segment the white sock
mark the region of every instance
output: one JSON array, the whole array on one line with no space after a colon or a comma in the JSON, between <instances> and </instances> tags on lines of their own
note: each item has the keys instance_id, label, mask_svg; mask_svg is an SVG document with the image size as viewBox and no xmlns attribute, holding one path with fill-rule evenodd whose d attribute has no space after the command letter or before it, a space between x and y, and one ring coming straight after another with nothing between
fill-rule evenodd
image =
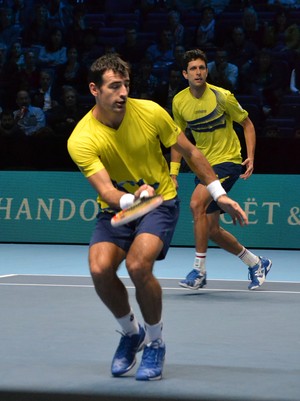
<instances>
[{"instance_id":1,"label":"white sock","mask_svg":"<svg viewBox=\"0 0 300 401\"><path fill-rule=\"evenodd\" d=\"M243 263L245 263L247 266L252 267L259 263L259 257L252 253L248 250L246 248L242 248L244 249L237 255Z\"/></svg>"},{"instance_id":2,"label":"white sock","mask_svg":"<svg viewBox=\"0 0 300 401\"><path fill-rule=\"evenodd\" d=\"M206 253L203 253L195 252L194 269L199 270L203 275L206 271Z\"/></svg>"},{"instance_id":3,"label":"white sock","mask_svg":"<svg viewBox=\"0 0 300 401\"><path fill-rule=\"evenodd\" d=\"M132 308L130 312L130 313L120 318L117 318L118 323L119 323L122 328L124 332L124 333L130 336L139 333L139 326L138 321L134 314Z\"/></svg>"},{"instance_id":4,"label":"white sock","mask_svg":"<svg viewBox=\"0 0 300 401\"><path fill-rule=\"evenodd\" d=\"M162 341L162 334L163 324L162 320L156 324L152 325L149 325L149 324L145 322L145 326L147 342L151 342L157 340L157 339L161 339Z\"/></svg>"}]
</instances>

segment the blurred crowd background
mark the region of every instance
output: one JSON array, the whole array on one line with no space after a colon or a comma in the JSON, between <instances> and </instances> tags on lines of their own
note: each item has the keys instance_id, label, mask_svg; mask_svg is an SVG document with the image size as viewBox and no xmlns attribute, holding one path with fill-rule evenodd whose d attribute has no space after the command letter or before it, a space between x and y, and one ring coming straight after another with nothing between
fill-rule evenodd
<instances>
[{"instance_id":1,"label":"blurred crowd background","mask_svg":"<svg viewBox=\"0 0 300 401\"><path fill-rule=\"evenodd\" d=\"M216 0L48 0L0 0L0 170L77 170L66 151L66 141L76 124L93 105L94 100L88 90L87 77L88 68L94 60L105 53L116 52L131 64L132 72L130 97L154 99L172 115L171 105L173 96L188 85L182 76L181 57L186 50L197 47L206 52L209 63L209 73L208 82L232 91L241 104L249 113L257 131L256 173L300 173L299 153L300 131L300 0L264 0L260 1Z\"/></svg>"}]
</instances>

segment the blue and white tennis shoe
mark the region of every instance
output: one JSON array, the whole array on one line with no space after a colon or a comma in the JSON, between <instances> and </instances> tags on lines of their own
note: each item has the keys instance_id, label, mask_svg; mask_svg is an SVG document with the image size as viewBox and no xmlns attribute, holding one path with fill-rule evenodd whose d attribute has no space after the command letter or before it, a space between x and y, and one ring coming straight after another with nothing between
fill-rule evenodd
<instances>
[{"instance_id":1,"label":"blue and white tennis shoe","mask_svg":"<svg viewBox=\"0 0 300 401\"><path fill-rule=\"evenodd\" d=\"M271 260L264 257L259 257L259 263L257 264L253 267L249 267L249 273L248 277L251 282L250 283L248 287L249 290L253 290L260 287L264 282L272 266L272 262Z\"/></svg>"},{"instance_id":2,"label":"blue and white tennis shoe","mask_svg":"<svg viewBox=\"0 0 300 401\"><path fill-rule=\"evenodd\" d=\"M148 381L159 380L162 378L162 373L164 362L166 350L165 343L160 339L156 339L158 340L153 341L146 345L144 349L142 358L141 363L136 373L136 380L144 381Z\"/></svg>"},{"instance_id":3,"label":"blue and white tennis shoe","mask_svg":"<svg viewBox=\"0 0 300 401\"><path fill-rule=\"evenodd\" d=\"M145 335L145 331L143 327L139 325L139 333L131 336L121 333L122 335L119 345L116 351L112 361L111 370L112 375L116 377L120 376L126 373L133 368L136 362L136 353L142 350L144 346Z\"/></svg>"},{"instance_id":4,"label":"blue and white tennis shoe","mask_svg":"<svg viewBox=\"0 0 300 401\"><path fill-rule=\"evenodd\" d=\"M181 287L188 288L194 290L196 290L205 286L207 282L206 281L206 273L202 273L198 270L197 269L193 269L186 277L186 278L180 281L179 284Z\"/></svg>"}]
</instances>

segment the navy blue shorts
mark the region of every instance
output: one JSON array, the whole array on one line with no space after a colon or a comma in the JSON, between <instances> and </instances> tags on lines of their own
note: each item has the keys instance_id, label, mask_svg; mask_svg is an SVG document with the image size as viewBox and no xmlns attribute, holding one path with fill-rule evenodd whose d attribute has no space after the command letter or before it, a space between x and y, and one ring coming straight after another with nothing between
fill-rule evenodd
<instances>
[{"instance_id":1,"label":"navy blue shorts","mask_svg":"<svg viewBox=\"0 0 300 401\"><path fill-rule=\"evenodd\" d=\"M112 214L107 212L98 212L96 225L90 241L90 246L99 242L110 242L115 244L127 253L136 236L142 233L148 233L158 236L163 242L163 248L157 259L157 260L161 260L165 258L171 242L179 216L179 201L177 197L171 200L165 201L157 208L140 218L130 223L117 227L112 227L110 220L111 220Z\"/></svg>"},{"instance_id":2,"label":"navy blue shorts","mask_svg":"<svg viewBox=\"0 0 300 401\"><path fill-rule=\"evenodd\" d=\"M230 191L234 184L239 178L240 174L242 174L243 168L242 164L237 164L230 162L226 162L213 166L213 170L214 170L223 187L227 193ZM209 214L214 212L218 210L224 213L224 212L218 205L215 201L212 201L207 208L206 213ZM197 178L199 177L195 177L195 187L202 182Z\"/></svg>"}]
</instances>

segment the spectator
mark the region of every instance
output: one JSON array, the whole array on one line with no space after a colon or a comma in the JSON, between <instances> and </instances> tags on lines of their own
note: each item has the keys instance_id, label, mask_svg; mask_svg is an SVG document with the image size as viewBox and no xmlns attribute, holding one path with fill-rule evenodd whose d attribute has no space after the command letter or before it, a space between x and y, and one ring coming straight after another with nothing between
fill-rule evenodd
<instances>
[{"instance_id":1,"label":"spectator","mask_svg":"<svg viewBox=\"0 0 300 401\"><path fill-rule=\"evenodd\" d=\"M24 54L24 64L20 72L20 89L28 91L28 92L33 91L35 92L38 88L39 84L40 71L38 67L37 66L37 56L34 50L30 49L28 49Z\"/></svg>"},{"instance_id":2,"label":"spectator","mask_svg":"<svg viewBox=\"0 0 300 401\"><path fill-rule=\"evenodd\" d=\"M24 62L24 58L22 53L21 44L18 42L14 42L8 50L7 59L3 67L4 88L6 92L5 95L5 101L6 107L14 107L15 101L15 93L19 90L21 81L21 76L20 71L22 66Z\"/></svg>"},{"instance_id":3,"label":"spectator","mask_svg":"<svg viewBox=\"0 0 300 401\"><path fill-rule=\"evenodd\" d=\"M23 33L23 38L25 46L29 47L34 45L41 47L46 43L50 32L52 27L49 21L47 8L45 4L36 4L33 10L33 18L32 20L25 29Z\"/></svg>"},{"instance_id":4,"label":"spectator","mask_svg":"<svg viewBox=\"0 0 300 401\"><path fill-rule=\"evenodd\" d=\"M182 69L178 69L171 67L169 74L169 78L160 85L158 87L155 94L155 101L159 104L169 113L171 117L173 117L172 110L172 105L173 97L181 90L186 87L186 83L182 81ZM171 157L170 148L166 148L162 143L161 148L164 156L169 164Z\"/></svg>"},{"instance_id":5,"label":"spectator","mask_svg":"<svg viewBox=\"0 0 300 401\"><path fill-rule=\"evenodd\" d=\"M278 47L279 46L283 46L285 42L285 32L287 28L292 24L290 22L288 10L284 9L285 8L280 8L280 9L276 11L272 24L273 28L274 26L275 41Z\"/></svg>"},{"instance_id":6,"label":"spectator","mask_svg":"<svg viewBox=\"0 0 300 401\"><path fill-rule=\"evenodd\" d=\"M232 92L237 90L238 87L239 73L238 67L234 64L228 62L228 55L226 50L222 49L218 49L215 54L215 60L208 63L208 82L214 85L222 87Z\"/></svg>"},{"instance_id":7,"label":"spectator","mask_svg":"<svg viewBox=\"0 0 300 401\"><path fill-rule=\"evenodd\" d=\"M153 65L154 73L158 76L161 81L167 79L169 72L169 68L174 62L174 49L173 36L171 30L168 28L166 28L161 31L159 38L157 42L149 46L146 51L146 57L152 61Z\"/></svg>"},{"instance_id":8,"label":"spectator","mask_svg":"<svg viewBox=\"0 0 300 401\"><path fill-rule=\"evenodd\" d=\"M291 24L293 25L289 25L285 31L284 35L285 39L285 47L287 51L291 51L292 52L296 55L300 53L300 29L299 25L295 24Z\"/></svg>"},{"instance_id":9,"label":"spectator","mask_svg":"<svg viewBox=\"0 0 300 401\"><path fill-rule=\"evenodd\" d=\"M183 56L185 52L185 47L182 45L176 45L174 49L174 62L171 67L177 69L182 70L182 62Z\"/></svg>"},{"instance_id":10,"label":"spectator","mask_svg":"<svg viewBox=\"0 0 300 401\"><path fill-rule=\"evenodd\" d=\"M243 72L242 78L243 82L243 88L245 88L245 93L255 95L259 99L260 105L265 116L271 114L274 116L277 114L281 96L286 92L287 88L285 88L284 84L282 68L278 68L278 59L274 62L272 55L268 50L262 49L259 53L257 59L246 68Z\"/></svg>"},{"instance_id":11,"label":"spectator","mask_svg":"<svg viewBox=\"0 0 300 401\"><path fill-rule=\"evenodd\" d=\"M175 46L176 45L183 45L185 40L185 29L182 23L181 22L181 17L180 13L176 10L171 10L168 14L168 19L169 27L172 33Z\"/></svg>"},{"instance_id":12,"label":"spectator","mask_svg":"<svg viewBox=\"0 0 300 401\"><path fill-rule=\"evenodd\" d=\"M228 56L228 61L236 65L241 70L246 63L253 60L258 52L258 48L253 41L246 38L244 30L242 26L236 25L232 27L231 34L229 40L225 43L224 48L227 52Z\"/></svg>"},{"instance_id":13,"label":"spectator","mask_svg":"<svg viewBox=\"0 0 300 401\"><path fill-rule=\"evenodd\" d=\"M86 84L87 75L87 71L85 67L81 63L79 59L78 51L76 47L69 47L67 50L67 63L57 66L56 71L56 75L55 80L56 86L61 87L65 85L73 86L78 91L82 92L87 93Z\"/></svg>"},{"instance_id":14,"label":"spectator","mask_svg":"<svg viewBox=\"0 0 300 401\"><path fill-rule=\"evenodd\" d=\"M17 170L21 168L28 168L31 164L31 156L30 147L28 143L28 139L15 120L14 115L12 109L3 109L0 115L0 168L7 170Z\"/></svg>"},{"instance_id":15,"label":"spectator","mask_svg":"<svg viewBox=\"0 0 300 401\"><path fill-rule=\"evenodd\" d=\"M23 132L27 136L31 136L40 132L46 125L45 115L42 109L31 105L31 99L29 93L22 90L17 93L16 102L17 106L18 104L18 109L14 111L14 118L19 127Z\"/></svg>"},{"instance_id":16,"label":"spectator","mask_svg":"<svg viewBox=\"0 0 300 401\"><path fill-rule=\"evenodd\" d=\"M12 110L10 109L5 109L1 111L0 118L0 137L11 138L17 138L23 136L24 136L24 134L20 127L17 124L14 118L14 114Z\"/></svg>"},{"instance_id":17,"label":"spectator","mask_svg":"<svg viewBox=\"0 0 300 401\"><path fill-rule=\"evenodd\" d=\"M66 42L69 47L73 46L79 48L82 44L82 39L85 29L87 29L88 28L85 17L87 13L87 9L85 5L83 3L81 4L77 4L77 5L73 7L73 14L72 18L73 22L72 23L68 28L66 34Z\"/></svg>"},{"instance_id":18,"label":"spectator","mask_svg":"<svg viewBox=\"0 0 300 401\"><path fill-rule=\"evenodd\" d=\"M131 96L142 99L156 100L157 92L159 85L159 81L157 77L153 73L153 64L151 60L144 58L141 62L138 70L135 76L132 77Z\"/></svg>"},{"instance_id":19,"label":"spectator","mask_svg":"<svg viewBox=\"0 0 300 401\"><path fill-rule=\"evenodd\" d=\"M196 46L205 51L213 49L216 47L216 22L214 10L211 6L207 6L203 8L200 22L196 30Z\"/></svg>"},{"instance_id":20,"label":"spectator","mask_svg":"<svg viewBox=\"0 0 300 401\"><path fill-rule=\"evenodd\" d=\"M173 97L180 91L186 87L186 83L182 79L183 75L182 74L182 69L176 69L172 67L169 74L168 80L163 82L159 87L157 91L156 101L172 116L172 105Z\"/></svg>"},{"instance_id":21,"label":"spectator","mask_svg":"<svg viewBox=\"0 0 300 401\"><path fill-rule=\"evenodd\" d=\"M13 43L17 42L21 36L22 30L20 26L14 23L14 18L13 9L10 7L5 7L0 10L0 41L1 43L5 43L8 48L10 48L11 47Z\"/></svg>"},{"instance_id":22,"label":"spectator","mask_svg":"<svg viewBox=\"0 0 300 401\"><path fill-rule=\"evenodd\" d=\"M134 26L130 26L125 29L125 41L119 46L118 51L122 58L131 64L133 75L137 71L138 65L141 60L141 54L144 54L146 49L146 45L139 40L139 33Z\"/></svg>"},{"instance_id":23,"label":"spectator","mask_svg":"<svg viewBox=\"0 0 300 401\"><path fill-rule=\"evenodd\" d=\"M32 93L32 101L33 105L40 108L45 112L46 112L58 104L59 92L58 86L56 85L55 78L54 74L52 70L42 69L39 74L39 86L37 90Z\"/></svg>"},{"instance_id":24,"label":"spectator","mask_svg":"<svg viewBox=\"0 0 300 401\"><path fill-rule=\"evenodd\" d=\"M81 63L87 68L89 68L93 61L97 58L102 54L104 53L104 48L98 44L98 38L97 34L95 30L91 28L88 28L83 32L82 45L79 52Z\"/></svg>"},{"instance_id":25,"label":"spectator","mask_svg":"<svg viewBox=\"0 0 300 401\"><path fill-rule=\"evenodd\" d=\"M33 5L34 0L12 0L12 4L11 6L13 11L15 24L20 26L22 30L22 31L26 28L28 23L31 19L32 15L32 11Z\"/></svg>"},{"instance_id":26,"label":"spectator","mask_svg":"<svg viewBox=\"0 0 300 401\"><path fill-rule=\"evenodd\" d=\"M251 40L254 43L260 48L260 44L262 35L262 28L259 22L259 16L257 12L254 8L253 6L246 6L243 11L242 24L247 40Z\"/></svg>"},{"instance_id":27,"label":"spectator","mask_svg":"<svg viewBox=\"0 0 300 401\"><path fill-rule=\"evenodd\" d=\"M277 52L282 50L283 46L279 49L278 44L276 41L276 37L274 25L267 23L263 25L262 31L261 48L265 48L271 51L272 52Z\"/></svg>"},{"instance_id":28,"label":"spectator","mask_svg":"<svg viewBox=\"0 0 300 401\"><path fill-rule=\"evenodd\" d=\"M63 137L68 138L71 133L81 118L86 114L87 110L79 103L79 99L77 91L72 86L66 86L63 90L62 103L52 108L47 114L47 123L52 129L56 135Z\"/></svg>"},{"instance_id":29,"label":"spectator","mask_svg":"<svg viewBox=\"0 0 300 401\"><path fill-rule=\"evenodd\" d=\"M22 46L20 42L21 41L17 41L13 43L12 44L8 53L8 58L7 62L9 67L11 70L20 71L24 66L25 61L24 60L24 56Z\"/></svg>"},{"instance_id":30,"label":"spectator","mask_svg":"<svg viewBox=\"0 0 300 401\"><path fill-rule=\"evenodd\" d=\"M48 13L50 22L52 26L55 26L60 27L63 32L66 33L68 28L72 24L73 20L73 8L70 4L68 0L48 0L46 4L47 4Z\"/></svg>"},{"instance_id":31,"label":"spectator","mask_svg":"<svg viewBox=\"0 0 300 401\"><path fill-rule=\"evenodd\" d=\"M291 24L285 29L284 34L284 41L279 47L274 39L275 45L271 49L276 56L281 60L284 60L291 68L288 74L290 74L292 68L295 64L297 56L300 52L300 27L296 24ZM274 36L275 38L275 31Z\"/></svg>"},{"instance_id":32,"label":"spectator","mask_svg":"<svg viewBox=\"0 0 300 401\"><path fill-rule=\"evenodd\" d=\"M38 59L42 67L50 67L55 69L58 65L65 64L67 60L66 46L64 45L63 34L62 29L55 27L49 32L49 37L45 44L41 47Z\"/></svg>"},{"instance_id":33,"label":"spectator","mask_svg":"<svg viewBox=\"0 0 300 401\"><path fill-rule=\"evenodd\" d=\"M176 45L174 49L174 62L171 66L170 69L170 73L172 70L178 71L176 70L182 71L182 66L183 56L185 52L186 51L184 46L182 45ZM182 73L180 77L181 82L181 86L186 87L186 81L183 76Z\"/></svg>"}]
</instances>

